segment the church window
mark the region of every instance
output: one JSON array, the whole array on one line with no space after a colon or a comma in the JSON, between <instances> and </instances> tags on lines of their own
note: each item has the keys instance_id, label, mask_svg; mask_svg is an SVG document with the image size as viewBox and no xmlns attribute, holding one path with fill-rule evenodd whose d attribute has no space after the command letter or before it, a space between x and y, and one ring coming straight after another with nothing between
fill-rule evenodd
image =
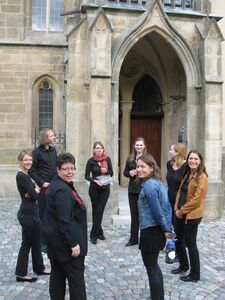
<instances>
[{"instance_id":1,"label":"church window","mask_svg":"<svg viewBox=\"0 0 225 300\"><path fill-rule=\"evenodd\" d=\"M49 81L47 80L46 80L42 82L39 87L39 130L40 130L46 127L49 128L53 128L53 90Z\"/></svg>"},{"instance_id":2,"label":"church window","mask_svg":"<svg viewBox=\"0 0 225 300\"><path fill-rule=\"evenodd\" d=\"M63 23L64 21L63 16L60 16L61 12L62 14L64 10L64 1L62 0L32 0L32 30L36 31L57 32L63 31Z\"/></svg>"}]
</instances>

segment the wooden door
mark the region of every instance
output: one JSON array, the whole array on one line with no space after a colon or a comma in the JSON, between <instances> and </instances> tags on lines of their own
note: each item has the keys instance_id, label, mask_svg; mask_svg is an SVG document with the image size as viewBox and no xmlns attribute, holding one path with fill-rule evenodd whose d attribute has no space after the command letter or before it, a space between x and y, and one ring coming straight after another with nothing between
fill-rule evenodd
<instances>
[{"instance_id":1,"label":"wooden door","mask_svg":"<svg viewBox=\"0 0 225 300\"><path fill-rule=\"evenodd\" d=\"M135 139L138 137L142 137L145 139L148 152L153 155L158 165L160 166L161 160L161 118L157 119L131 119L131 149Z\"/></svg>"}]
</instances>

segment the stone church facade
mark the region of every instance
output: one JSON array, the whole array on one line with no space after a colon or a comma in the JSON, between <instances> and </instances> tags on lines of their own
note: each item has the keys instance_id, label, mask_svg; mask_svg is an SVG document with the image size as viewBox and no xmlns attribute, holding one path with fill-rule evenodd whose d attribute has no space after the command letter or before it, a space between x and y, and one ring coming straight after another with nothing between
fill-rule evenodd
<instances>
[{"instance_id":1,"label":"stone church facade","mask_svg":"<svg viewBox=\"0 0 225 300\"><path fill-rule=\"evenodd\" d=\"M97 140L101 140L105 146L107 154L111 157L115 172L110 200L108 204L106 217L109 221L118 209L118 185L126 186L127 182L122 174L133 140L138 136L145 137L148 148L155 157L164 174L170 144L177 141L178 135L187 145L188 149L198 148L205 158L209 177L209 189L206 205L205 217L212 218L220 217L224 202L222 167L223 92L222 53L223 36L218 23L222 17L213 13L211 1L207 0L114 0L84 0L46 1L46 3L35 0L2 0L0 6L0 182L0 198L14 198L17 194L15 183L15 175L17 170L16 159L18 153L22 148L34 149L36 134L42 127L52 127L63 140L61 151L69 151L76 156L77 163L76 186L86 200L88 187L84 179L84 171L87 159L91 156L92 145Z\"/></svg>"}]
</instances>

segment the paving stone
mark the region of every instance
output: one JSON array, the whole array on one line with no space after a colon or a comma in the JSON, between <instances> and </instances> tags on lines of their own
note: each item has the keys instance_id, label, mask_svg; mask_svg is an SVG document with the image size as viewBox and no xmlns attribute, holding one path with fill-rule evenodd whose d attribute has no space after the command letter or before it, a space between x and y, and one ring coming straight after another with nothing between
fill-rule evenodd
<instances>
[{"instance_id":1,"label":"paving stone","mask_svg":"<svg viewBox=\"0 0 225 300\"><path fill-rule=\"evenodd\" d=\"M138 246L124 247L129 238L130 227L126 225L107 225L104 229L106 241L98 241L97 245L89 244L89 251L86 260L85 278L87 289L87 300L150 300L150 295L148 283L148 278L143 264ZM171 269L176 268L179 264L169 265L165 264L165 254L162 250L159 257L159 263L162 269L164 278L165 300L225 300L225 211L222 219L214 221L203 220L199 227L198 240L198 246L200 254L201 264L201 280L196 283L185 283L180 280L178 275L174 275L170 273ZM0 300L50 300L48 291L49 277L39 276L38 281L34 283L17 283L14 276L18 252L21 242L21 229L16 218L17 211L19 206L19 200L0 200ZM32 271L31 258L29 264L29 274L33 275ZM45 265L49 266L49 262L45 253L44 256ZM65 300L69 300L68 292Z\"/></svg>"}]
</instances>

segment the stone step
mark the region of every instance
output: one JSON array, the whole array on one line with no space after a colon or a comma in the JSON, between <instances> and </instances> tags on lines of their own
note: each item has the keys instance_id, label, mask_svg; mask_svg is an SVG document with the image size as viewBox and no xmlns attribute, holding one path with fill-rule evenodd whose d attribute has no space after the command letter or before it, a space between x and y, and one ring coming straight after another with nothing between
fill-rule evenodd
<instances>
[{"instance_id":1,"label":"stone step","mask_svg":"<svg viewBox=\"0 0 225 300\"><path fill-rule=\"evenodd\" d=\"M128 192L127 188L121 187L119 189L119 203L118 214L114 215L113 216L113 220L112 220L114 225L130 225L131 220L130 217L130 212L128 198Z\"/></svg>"},{"instance_id":2,"label":"stone step","mask_svg":"<svg viewBox=\"0 0 225 300\"><path fill-rule=\"evenodd\" d=\"M113 215L112 221L113 223L113 225L130 225L131 222L130 215Z\"/></svg>"}]
</instances>

